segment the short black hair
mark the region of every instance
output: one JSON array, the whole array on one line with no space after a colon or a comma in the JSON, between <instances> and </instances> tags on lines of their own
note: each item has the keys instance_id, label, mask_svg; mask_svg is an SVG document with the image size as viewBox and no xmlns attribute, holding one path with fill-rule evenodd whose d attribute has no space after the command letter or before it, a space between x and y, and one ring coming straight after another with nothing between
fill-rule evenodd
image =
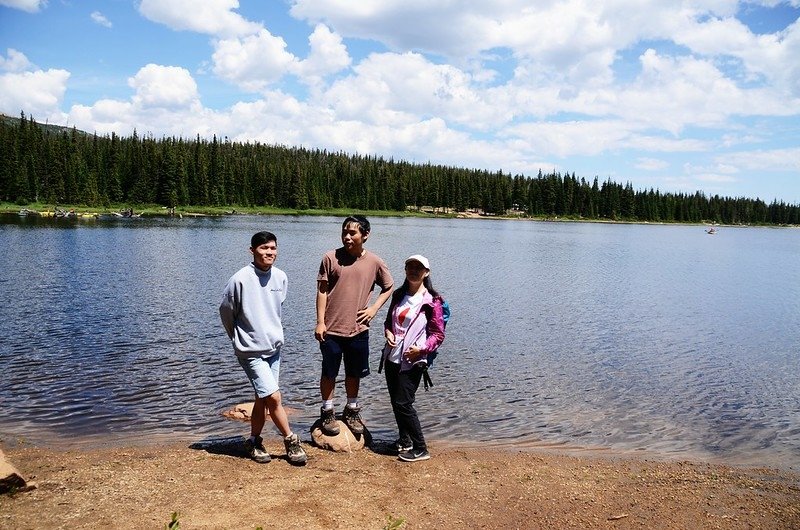
<instances>
[{"instance_id":1,"label":"short black hair","mask_svg":"<svg viewBox=\"0 0 800 530\"><path fill-rule=\"evenodd\" d=\"M266 243L273 241L277 244L277 240L276 236L272 233L268 231L262 231L253 235L251 239L251 248L256 248Z\"/></svg>"},{"instance_id":2,"label":"short black hair","mask_svg":"<svg viewBox=\"0 0 800 530\"><path fill-rule=\"evenodd\" d=\"M370 223L366 217L362 215L349 215L344 221L342 225L342 229L345 229L349 224L354 223L358 224L360 233L363 235L370 233L371 228Z\"/></svg>"}]
</instances>

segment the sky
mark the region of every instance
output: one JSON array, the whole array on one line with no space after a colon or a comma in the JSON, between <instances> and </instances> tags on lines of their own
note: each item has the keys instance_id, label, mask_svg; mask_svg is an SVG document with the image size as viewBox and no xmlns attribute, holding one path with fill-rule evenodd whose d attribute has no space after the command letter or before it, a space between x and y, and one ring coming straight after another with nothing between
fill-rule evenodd
<instances>
[{"instance_id":1,"label":"sky","mask_svg":"<svg viewBox=\"0 0 800 530\"><path fill-rule=\"evenodd\" d=\"M0 112L102 134L196 137L296 146L532 176L552 171L631 185L635 188L800 203L800 0L603 0L0 0Z\"/></svg>"}]
</instances>

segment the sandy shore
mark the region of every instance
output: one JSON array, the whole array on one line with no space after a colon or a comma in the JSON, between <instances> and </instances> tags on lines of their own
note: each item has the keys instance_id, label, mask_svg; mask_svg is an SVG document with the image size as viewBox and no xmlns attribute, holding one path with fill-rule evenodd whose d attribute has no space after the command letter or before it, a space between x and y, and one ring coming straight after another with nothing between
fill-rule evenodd
<instances>
[{"instance_id":1,"label":"sandy shore","mask_svg":"<svg viewBox=\"0 0 800 530\"><path fill-rule=\"evenodd\" d=\"M292 467L283 457L282 442L274 436L265 442L274 459L270 464L257 464L241 456L238 444L230 440L200 447L188 443L142 447L60 450L26 447L4 447L7 457L27 479L36 482L37 489L0 497L0 528L165 528L176 511L181 528L606 528L759 528L782 529L800 528L800 475L766 469L747 469L688 462L662 462L628 458L566 455L547 451L460 448L432 444L432 459L411 464L400 462L380 447L349 454L330 453L304 443L310 458L305 467Z\"/></svg>"}]
</instances>

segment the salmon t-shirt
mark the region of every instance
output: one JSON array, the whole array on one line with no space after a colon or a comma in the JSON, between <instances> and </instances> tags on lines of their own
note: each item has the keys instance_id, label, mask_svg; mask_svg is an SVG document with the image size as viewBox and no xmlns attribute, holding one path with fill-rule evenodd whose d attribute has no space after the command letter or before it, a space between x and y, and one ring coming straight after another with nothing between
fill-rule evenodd
<instances>
[{"instance_id":1,"label":"salmon t-shirt","mask_svg":"<svg viewBox=\"0 0 800 530\"><path fill-rule=\"evenodd\" d=\"M322 259L317 277L317 281L327 281L328 286L327 301L325 312L325 325L329 334L344 337L354 336L368 329L368 326L356 322L357 312L368 307L373 288L376 284L382 291L393 286L393 280L389 270L384 261L376 255L367 250L358 258L351 256L343 247L326 252Z\"/></svg>"}]
</instances>

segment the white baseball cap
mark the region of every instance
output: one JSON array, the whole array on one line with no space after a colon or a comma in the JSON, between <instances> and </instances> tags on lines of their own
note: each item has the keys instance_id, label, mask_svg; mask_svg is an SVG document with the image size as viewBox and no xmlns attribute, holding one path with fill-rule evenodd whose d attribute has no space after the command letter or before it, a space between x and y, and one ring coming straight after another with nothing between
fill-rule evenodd
<instances>
[{"instance_id":1,"label":"white baseball cap","mask_svg":"<svg viewBox=\"0 0 800 530\"><path fill-rule=\"evenodd\" d=\"M411 261L416 261L422 264L426 270L430 270L430 265L428 259L422 255L417 254L411 256L405 260L406 265Z\"/></svg>"}]
</instances>

